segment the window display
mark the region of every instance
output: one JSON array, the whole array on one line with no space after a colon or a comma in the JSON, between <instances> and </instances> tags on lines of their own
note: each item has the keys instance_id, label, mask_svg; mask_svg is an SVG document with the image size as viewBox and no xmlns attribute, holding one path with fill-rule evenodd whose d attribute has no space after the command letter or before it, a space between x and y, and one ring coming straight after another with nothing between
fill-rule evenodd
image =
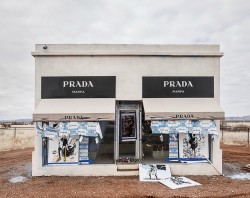
<instances>
[{"instance_id":1,"label":"window display","mask_svg":"<svg viewBox=\"0 0 250 198\"><path fill-rule=\"evenodd\" d=\"M78 164L78 159L79 143L78 136L76 136L68 137L64 135L65 136L61 137L49 138L48 147L48 164L66 164L70 163L70 164L74 163Z\"/></svg>"},{"instance_id":2,"label":"window display","mask_svg":"<svg viewBox=\"0 0 250 198\"><path fill-rule=\"evenodd\" d=\"M97 150L95 149L100 142L103 137L99 122L36 122L36 131L38 136L39 134L42 138L42 143L43 147L42 154L43 158L42 163L43 165L60 164L88 164L92 162L92 158L95 158ZM89 140L90 136L95 141L91 141L91 146L89 146L90 141ZM91 152L88 152L90 148ZM91 154L91 159L89 158Z\"/></svg>"},{"instance_id":3,"label":"window display","mask_svg":"<svg viewBox=\"0 0 250 198\"><path fill-rule=\"evenodd\" d=\"M161 135L164 134L169 134L169 155L167 159L169 161L177 161L186 159L193 160L201 159L205 159L209 158L209 145L208 141L209 134L213 139L218 136L217 129L214 120L176 120L172 121L165 120L167 121L152 121L151 124L152 133Z\"/></svg>"},{"instance_id":4,"label":"window display","mask_svg":"<svg viewBox=\"0 0 250 198\"><path fill-rule=\"evenodd\" d=\"M180 154L180 158L209 158L208 138L208 135L200 134L180 134L179 137L180 141L179 148Z\"/></svg>"}]
</instances>

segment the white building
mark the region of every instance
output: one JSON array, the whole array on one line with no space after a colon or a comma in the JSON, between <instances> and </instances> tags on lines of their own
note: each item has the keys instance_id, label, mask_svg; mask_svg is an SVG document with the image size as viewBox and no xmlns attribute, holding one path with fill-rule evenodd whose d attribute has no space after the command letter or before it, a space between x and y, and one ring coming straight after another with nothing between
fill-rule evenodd
<instances>
[{"instance_id":1,"label":"white building","mask_svg":"<svg viewBox=\"0 0 250 198\"><path fill-rule=\"evenodd\" d=\"M219 120L224 118L224 113L220 106L220 58L224 55L220 51L219 45L61 45L46 45L38 44L32 54L35 58L35 110L33 117L37 127L37 134L35 140L35 150L32 157L32 176L51 175L94 175L98 176L119 175L137 175L139 163L168 163L173 175L214 175L222 173L222 153L218 136L220 132ZM182 163L200 161L200 163Z\"/></svg>"}]
</instances>

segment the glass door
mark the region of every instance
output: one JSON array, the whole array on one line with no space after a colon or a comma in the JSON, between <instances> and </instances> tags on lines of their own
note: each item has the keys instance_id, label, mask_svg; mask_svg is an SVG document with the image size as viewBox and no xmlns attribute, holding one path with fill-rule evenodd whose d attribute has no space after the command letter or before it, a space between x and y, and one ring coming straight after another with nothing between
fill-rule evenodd
<instances>
[{"instance_id":1,"label":"glass door","mask_svg":"<svg viewBox=\"0 0 250 198\"><path fill-rule=\"evenodd\" d=\"M121 102L117 102L116 119L116 139L115 154L116 152L115 159L119 162L134 162L139 160L140 158L140 134L141 136L140 131L141 130L140 123L141 112L140 111L140 103L137 101L125 101Z\"/></svg>"},{"instance_id":2,"label":"glass door","mask_svg":"<svg viewBox=\"0 0 250 198\"><path fill-rule=\"evenodd\" d=\"M137 129L136 116L136 112L134 111L121 111L120 114L120 132L121 136L120 137L123 142L128 141L135 141L137 137Z\"/></svg>"},{"instance_id":3,"label":"glass door","mask_svg":"<svg viewBox=\"0 0 250 198\"><path fill-rule=\"evenodd\" d=\"M120 111L120 118L119 123L120 121L119 133L120 137L119 146L119 158L123 161L127 161L129 162L134 160L135 159L136 149L137 129L136 116L136 112L134 111Z\"/></svg>"}]
</instances>

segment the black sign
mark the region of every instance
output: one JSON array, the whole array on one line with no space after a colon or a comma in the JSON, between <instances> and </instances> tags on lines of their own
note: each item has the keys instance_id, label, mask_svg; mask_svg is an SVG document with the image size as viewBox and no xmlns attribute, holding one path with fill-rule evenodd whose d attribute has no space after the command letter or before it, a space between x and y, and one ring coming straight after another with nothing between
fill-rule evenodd
<instances>
[{"instance_id":1,"label":"black sign","mask_svg":"<svg viewBox=\"0 0 250 198\"><path fill-rule=\"evenodd\" d=\"M143 77L143 82L142 84L143 88L142 97L145 98L213 98L214 96L214 77Z\"/></svg>"},{"instance_id":2,"label":"black sign","mask_svg":"<svg viewBox=\"0 0 250 198\"><path fill-rule=\"evenodd\" d=\"M116 98L116 76L83 76L71 77L67 76L65 77L42 77L41 82L42 87L41 88L41 95L42 99L63 98Z\"/></svg>"}]
</instances>

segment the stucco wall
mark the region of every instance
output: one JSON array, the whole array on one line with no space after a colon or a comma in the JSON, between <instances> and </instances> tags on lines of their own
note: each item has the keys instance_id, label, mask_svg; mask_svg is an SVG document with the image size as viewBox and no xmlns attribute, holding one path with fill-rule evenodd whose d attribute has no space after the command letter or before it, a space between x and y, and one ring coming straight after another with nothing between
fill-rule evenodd
<instances>
[{"instance_id":1,"label":"stucco wall","mask_svg":"<svg viewBox=\"0 0 250 198\"><path fill-rule=\"evenodd\" d=\"M1 142L0 147L0 151L11 150L23 148L32 147L34 146L34 141L35 129L33 125L15 125L8 128L3 128L5 127L0 126L0 136Z\"/></svg>"},{"instance_id":2,"label":"stucco wall","mask_svg":"<svg viewBox=\"0 0 250 198\"><path fill-rule=\"evenodd\" d=\"M35 56L36 66L35 104L37 105L41 99L41 76L116 76L116 100L142 100L142 76L214 76L214 98L219 104L220 100L220 49L218 45L48 45L48 50L43 50L43 45L36 45L36 52L32 54ZM217 55L212 56L213 53Z\"/></svg>"}]
</instances>

